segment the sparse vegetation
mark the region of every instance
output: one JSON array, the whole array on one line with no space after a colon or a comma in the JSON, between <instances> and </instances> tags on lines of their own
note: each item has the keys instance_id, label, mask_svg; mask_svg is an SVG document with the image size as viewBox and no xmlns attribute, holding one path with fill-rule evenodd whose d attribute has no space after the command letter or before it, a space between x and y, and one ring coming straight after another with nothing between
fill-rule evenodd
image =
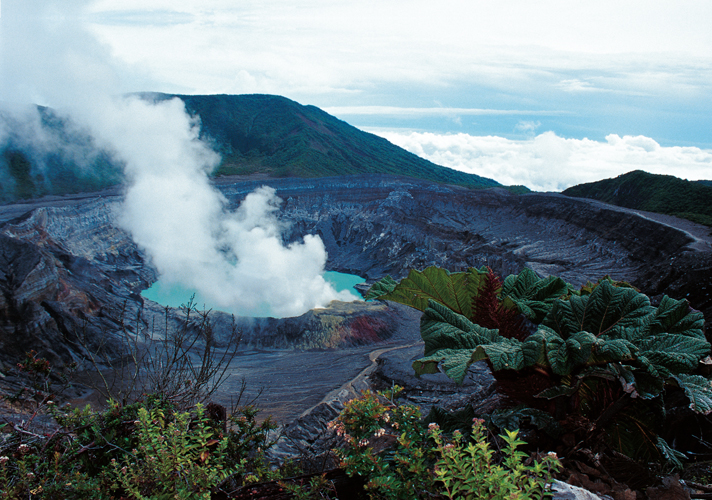
<instances>
[{"instance_id":1,"label":"sparse vegetation","mask_svg":"<svg viewBox=\"0 0 712 500\"><path fill-rule=\"evenodd\" d=\"M398 404L396 398L401 388L397 387L376 393L368 391L348 403L334 425L338 433L345 438L345 447L337 451L348 474L361 476L365 482L364 488L371 499L409 499L437 497L455 499L539 499L552 497L549 487L552 475L560 467L555 455L548 455L527 465L523 462L529 456L518 449L525 442L517 438L517 431L508 431L498 439L502 452L496 454L489 441L496 438L489 435L482 419L474 419L469 436L456 431L446 436L437 423L424 422L417 407Z\"/></svg>"},{"instance_id":2,"label":"sparse vegetation","mask_svg":"<svg viewBox=\"0 0 712 500\"><path fill-rule=\"evenodd\" d=\"M3 398L21 413L23 419L11 419L6 416L0 427L0 499L31 498L46 499L95 498L208 498L222 486L233 489L246 482L273 479L273 473L264 461L263 452L272 445L267 433L275 428L270 419L257 423L257 410L251 405L240 406L239 400L229 413L223 407L211 403L204 407L199 403L185 410L178 409L186 403L183 394L145 393L138 395L136 400L120 402L109 399L106 409L94 410L88 405L82 408L57 404L57 399L68 380L64 377L51 376L55 371L48 361L31 351L17 367L29 383L15 394Z\"/></svg>"},{"instance_id":3,"label":"sparse vegetation","mask_svg":"<svg viewBox=\"0 0 712 500\"><path fill-rule=\"evenodd\" d=\"M93 347L83 333L77 336L94 367L99 383L93 385L106 400L115 400L126 404L139 393L162 394L181 409L193 407L197 403L206 403L224 380L230 363L237 354L242 337L233 320L229 336L223 341L224 349L217 348L209 311L197 311L193 297L177 310L183 318L179 325L173 328L169 325L169 308L165 307L164 322L161 329L154 324L149 327L142 327L141 316L137 317L133 325L127 325L122 312L118 346L104 341Z\"/></svg>"}]
</instances>

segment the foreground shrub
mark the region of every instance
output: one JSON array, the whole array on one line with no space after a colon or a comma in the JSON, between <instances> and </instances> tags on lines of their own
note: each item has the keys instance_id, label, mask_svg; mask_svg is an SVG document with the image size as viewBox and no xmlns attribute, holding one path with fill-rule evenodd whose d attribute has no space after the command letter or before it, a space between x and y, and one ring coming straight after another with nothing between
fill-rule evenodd
<instances>
[{"instance_id":1,"label":"foreground shrub","mask_svg":"<svg viewBox=\"0 0 712 500\"><path fill-rule=\"evenodd\" d=\"M560 466L555 456L545 456L543 460L524 465L526 454L517 449L525 443L517 437L517 431L510 431L500 437L504 444L501 456L496 456L489 443L483 420L475 419L471 435L466 437L457 430L449 439L434 422L426 426L417 407L396 404L394 399L401 389L395 386L392 390L375 393L368 390L347 404L339 417L330 425L345 439L345 446L337 452L347 473L364 478L366 491L372 499L398 499L431 498L436 493L452 499L524 499L547 498L552 495L548 487L552 473Z\"/></svg>"},{"instance_id":2,"label":"foreground shrub","mask_svg":"<svg viewBox=\"0 0 712 500\"><path fill-rule=\"evenodd\" d=\"M256 418L258 411L252 406L234 408L230 415L220 405L196 406L193 411L179 411L175 402L164 395L146 395L139 401L124 405L109 400L107 409L95 412L88 404L85 408L58 407L53 399L56 392L49 363L31 351L17 368L29 374L27 387L3 398L25 412L20 420L0 423L0 499L141 498L206 498L228 477L231 487L270 476L271 471L265 463L263 452L272 445L267 436L274 426L269 419L258 424ZM58 377L60 385L66 382Z\"/></svg>"},{"instance_id":3,"label":"foreground shrub","mask_svg":"<svg viewBox=\"0 0 712 500\"><path fill-rule=\"evenodd\" d=\"M472 434L468 443L463 443L463 435L457 430L450 441L444 439L437 424L430 424L430 435L436 443L436 448L439 458L435 465L434 471L439 485L441 484L440 493L450 499L466 500L487 499L495 500L536 499L550 498L553 494L549 488L552 476L560 467L555 454L547 454L542 460L534 461L528 466L524 461L527 456L524 452L518 451L518 447L527 443L518 438L518 431L508 431L501 437L505 445L502 451L504 459L501 464L494 463L494 453L486 439L484 421L476 418L472 428Z\"/></svg>"},{"instance_id":4,"label":"foreground shrub","mask_svg":"<svg viewBox=\"0 0 712 500\"><path fill-rule=\"evenodd\" d=\"M271 444L266 434L275 426L268 420L258 424L255 419L257 412L253 407L240 408L227 418L232 423L229 429L224 428L225 423L210 419L201 405L196 406L195 412L178 412L162 397L148 396L145 401L122 407L113 401L106 411L96 412L89 409L52 409L57 425L52 433L37 433L7 424L0 426L2 441L0 445L0 499L29 498L55 499L76 498L153 498L207 498L224 480L229 479L230 487L270 477L271 471L264 461L263 453Z\"/></svg>"},{"instance_id":5,"label":"foreground shrub","mask_svg":"<svg viewBox=\"0 0 712 500\"><path fill-rule=\"evenodd\" d=\"M210 498L211 491L228 476L241 472L245 459L236 464L231 464L227 455L228 438L215 432L210 426L202 405L197 405L195 418L188 413L177 413L169 423L163 411L157 408L150 412L144 408L139 409L136 431L138 444L124 459L122 464L112 459L112 470L109 475L122 490L137 499L150 498L158 500L169 499Z\"/></svg>"}]
</instances>

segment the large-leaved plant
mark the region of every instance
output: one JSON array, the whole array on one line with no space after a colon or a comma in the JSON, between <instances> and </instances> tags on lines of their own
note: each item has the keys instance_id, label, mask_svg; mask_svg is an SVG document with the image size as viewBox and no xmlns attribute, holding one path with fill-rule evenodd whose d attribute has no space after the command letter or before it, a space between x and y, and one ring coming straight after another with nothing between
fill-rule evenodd
<instances>
[{"instance_id":1,"label":"large-leaved plant","mask_svg":"<svg viewBox=\"0 0 712 500\"><path fill-rule=\"evenodd\" d=\"M421 335L425 344L423 357L413 363L417 375L442 371L458 383L462 383L471 364L480 361L488 362L503 391L529 404L550 411L559 419L576 414L588 420L590 432L607 431L609 445L630 456L644 459L659 458L658 428L664 420L663 396L666 389L681 388L692 411L707 414L712 412L712 386L707 378L695 373L702 359L710 354L710 346L703 333L704 315L691 309L685 300L675 300L665 296L655 308L647 296L628 285L607 278L576 291L558 277L539 278L529 269L505 279L495 302L478 299L480 293L489 293L486 284L493 273L475 269L456 274L430 267L421 273L414 271L400 283L386 280L389 287L384 294L382 284L372 289L377 298L397 301L422 310ZM528 334L504 335L502 328L487 328L477 322L478 318L505 313L517 313L533 327ZM486 314L472 305L490 308Z\"/></svg>"}]
</instances>

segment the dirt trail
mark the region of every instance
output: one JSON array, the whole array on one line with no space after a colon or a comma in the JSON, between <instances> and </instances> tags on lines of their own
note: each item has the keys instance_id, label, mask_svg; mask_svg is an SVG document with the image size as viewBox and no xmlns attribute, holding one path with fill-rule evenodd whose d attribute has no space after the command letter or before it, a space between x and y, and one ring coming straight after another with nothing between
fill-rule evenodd
<instances>
[{"instance_id":1,"label":"dirt trail","mask_svg":"<svg viewBox=\"0 0 712 500\"><path fill-rule=\"evenodd\" d=\"M323 397L321 401L315 405L303 411L300 416L304 416L310 413L318 404L326 403L333 400L337 397L349 399L357 397L361 391L369 386L367 379L374 372L378 365L378 360L381 355L393 351L417 346L424 345L424 342L420 341L404 345L377 349L369 353L369 359L371 364L365 368L356 376L338 388L331 391Z\"/></svg>"},{"instance_id":2,"label":"dirt trail","mask_svg":"<svg viewBox=\"0 0 712 500\"><path fill-rule=\"evenodd\" d=\"M397 326L390 340L386 343L330 350L292 351L288 350L240 352L234 359L230 369L232 373L217 395L216 401L228 407L244 382L246 386L244 398L257 398L256 403L263 417L270 415L278 422L285 423L295 419L344 390L355 396L362 389L366 387L365 380L377 365L378 357L387 352L420 344L420 312L399 304L389 304L397 313Z\"/></svg>"}]
</instances>

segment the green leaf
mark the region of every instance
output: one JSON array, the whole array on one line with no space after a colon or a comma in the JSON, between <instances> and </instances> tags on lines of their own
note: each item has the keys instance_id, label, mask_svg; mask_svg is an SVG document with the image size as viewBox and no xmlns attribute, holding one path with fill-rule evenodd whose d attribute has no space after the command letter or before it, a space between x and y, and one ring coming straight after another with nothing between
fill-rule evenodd
<instances>
[{"instance_id":1,"label":"green leaf","mask_svg":"<svg viewBox=\"0 0 712 500\"><path fill-rule=\"evenodd\" d=\"M531 269L525 268L517 275L510 275L504 281L501 294L504 300L505 307L511 308L515 306L519 311L537 324L541 322L549 311L554 301L563 295L567 294L568 286L565 281L560 278L552 276L542 279Z\"/></svg>"},{"instance_id":2,"label":"green leaf","mask_svg":"<svg viewBox=\"0 0 712 500\"><path fill-rule=\"evenodd\" d=\"M365 297L365 300L374 300L378 299L382 296L391 292L394 290L398 283L389 274L383 278L372 285L369 290Z\"/></svg>"},{"instance_id":3,"label":"green leaf","mask_svg":"<svg viewBox=\"0 0 712 500\"><path fill-rule=\"evenodd\" d=\"M486 353L482 352L478 353L479 358L475 358L475 351L478 346L494 342L501 338L496 330L485 329L473 323L463 316L452 311L443 305L431 300L421 319L421 336L425 342L424 357L414 362L413 367L417 375L429 373L437 373L440 365L446 375L458 383L462 383L469 367L472 363L480 359L486 359Z\"/></svg>"},{"instance_id":4,"label":"green leaf","mask_svg":"<svg viewBox=\"0 0 712 500\"><path fill-rule=\"evenodd\" d=\"M546 354L546 333L540 331L528 337L521 344L526 366L532 366L536 365L544 367L548 366L548 362Z\"/></svg>"},{"instance_id":5,"label":"green leaf","mask_svg":"<svg viewBox=\"0 0 712 500\"><path fill-rule=\"evenodd\" d=\"M657 441L657 445L658 449L666 460L676 469L682 469L683 465L682 460L687 460L688 458L685 454L676 450L670 446L668 444L663 438L658 436Z\"/></svg>"},{"instance_id":6,"label":"green leaf","mask_svg":"<svg viewBox=\"0 0 712 500\"><path fill-rule=\"evenodd\" d=\"M408 276L395 286L393 290L379 297L380 300L390 300L410 306L423 312L428 306L428 301L433 300L466 317L472 317L472 306L473 298L483 282L485 276L475 269L471 269L467 272L451 273L445 269L434 267L427 267L424 271L411 270Z\"/></svg>"},{"instance_id":7,"label":"green leaf","mask_svg":"<svg viewBox=\"0 0 712 500\"><path fill-rule=\"evenodd\" d=\"M704 323L704 315L700 312L691 310L686 300L675 300L668 297L664 296L655 312L654 316L649 322L647 329L649 335L658 335L663 333L678 334L698 338L704 340L705 338L703 331Z\"/></svg>"},{"instance_id":8,"label":"green leaf","mask_svg":"<svg viewBox=\"0 0 712 500\"><path fill-rule=\"evenodd\" d=\"M508 370L521 370L527 366L526 359L523 349L522 343L515 339L504 339L500 342L478 346L472 358L476 360L483 359L487 359L491 362L493 371Z\"/></svg>"},{"instance_id":9,"label":"green leaf","mask_svg":"<svg viewBox=\"0 0 712 500\"><path fill-rule=\"evenodd\" d=\"M438 373L441 369L451 379L460 385L464 381L469 366L478 359L473 359L475 351L471 349L442 349L430 355L419 359L413 362L413 367L417 376L424 374L431 374Z\"/></svg>"},{"instance_id":10,"label":"green leaf","mask_svg":"<svg viewBox=\"0 0 712 500\"><path fill-rule=\"evenodd\" d=\"M711 381L702 376L696 375L679 374L673 378L684 391L690 403L689 407L696 412L705 414L706 415L712 413L712 386Z\"/></svg>"},{"instance_id":11,"label":"green leaf","mask_svg":"<svg viewBox=\"0 0 712 500\"><path fill-rule=\"evenodd\" d=\"M640 341L638 345L641 353L658 369L663 369L674 374L692 371L698 366L700 360L710 352L710 344L705 340L678 334L672 335L664 334L657 336L652 336Z\"/></svg>"},{"instance_id":12,"label":"green leaf","mask_svg":"<svg viewBox=\"0 0 712 500\"><path fill-rule=\"evenodd\" d=\"M546 346L547 356L552 370L555 374L563 376L573 373L575 370L584 366L591 356L592 348L596 341L596 337L590 333L582 331L569 336L566 340L552 334L546 341Z\"/></svg>"},{"instance_id":13,"label":"green leaf","mask_svg":"<svg viewBox=\"0 0 712 500\"><path fill-rule=\"evenodd\" d=\"M648 322L654 310L647 296L630 288L621 288L615 287L605 280L588 295L578 296L573 294L568 301L559 300L555 302L550 312L544 320L543 324L558 332L563 339L577 332L586 331L596 336L605 335L609 338L629 338L633 336L624 333L632 329L639 335L642 329Z\"/></svg>"},{"instance_id":14,"label":"green leaf","mask_svg":"<svg viewBox=\"0 0 712 500\"><path fill-rule=\"evenodd\" d=\"M635 359L638 349L634 344L627 340L623 339L609 339L604 336L599 338L594 348L594 352L592 361L598 363L618 361L630 361Z\"/></svg>"},{"instance_id":15,"label":"green leaf","mask_svg":"<svg viewBox=\"0 0 712 500\"><path fill-rule=\"evenodd\" d=\"M496 329L486 329L472 322L462 315L456 313L440 303L431 300L421 319L421 336L425 343L425 356L444 348L455 349L475 349L478 345L495 342L502 338Z\"/></svg>"}]
</instances>

